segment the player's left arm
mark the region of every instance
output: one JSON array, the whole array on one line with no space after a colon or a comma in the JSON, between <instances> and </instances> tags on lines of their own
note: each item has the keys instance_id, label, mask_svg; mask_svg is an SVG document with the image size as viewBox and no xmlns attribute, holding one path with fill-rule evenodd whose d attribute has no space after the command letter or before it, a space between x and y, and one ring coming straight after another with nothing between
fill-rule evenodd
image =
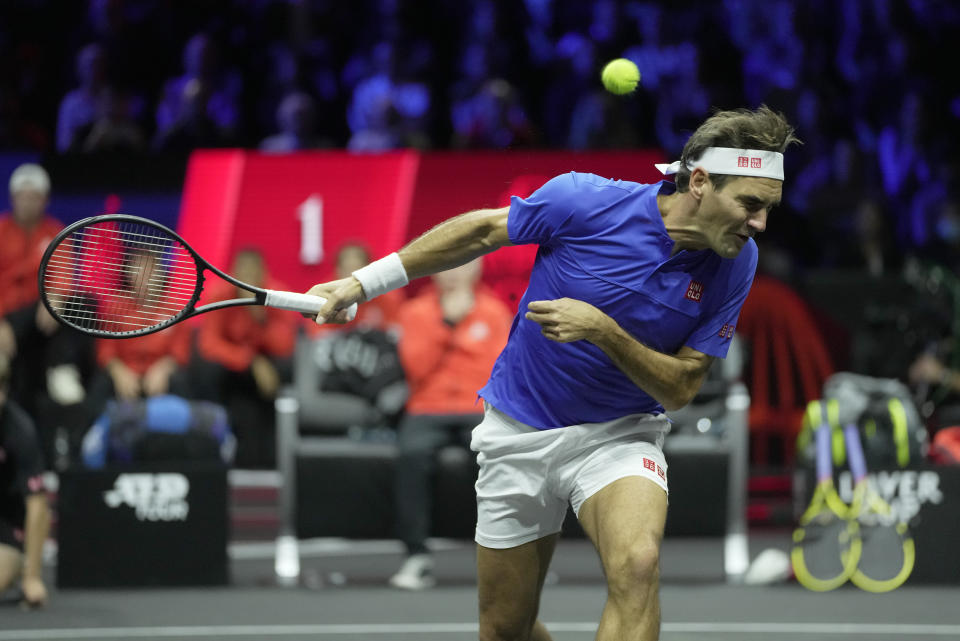
<instances>
[{"instance_id":1,"label":"player's left arm","mask_svg":"<svg viewBox=\"0 0 960 641\"><path fill-rule=\"evenodd\" d=\"M541 332L546 338L559 342L586 340L596 345L641 389L659 402L668 410L677 410L688 404L698 392L715 358L686 346L671 355L650 348L634 338L610 317L589 303L569 298L555 300L530 302L525 317L541 325Z\"/></svg>"}]
</instances>

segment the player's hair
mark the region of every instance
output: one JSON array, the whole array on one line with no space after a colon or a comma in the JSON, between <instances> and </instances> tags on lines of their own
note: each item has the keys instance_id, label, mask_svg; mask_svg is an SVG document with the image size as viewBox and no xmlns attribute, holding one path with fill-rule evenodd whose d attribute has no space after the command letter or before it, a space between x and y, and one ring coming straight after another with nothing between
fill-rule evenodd
<instances>
[{"instance_id":1,"label":"player's hair","mask_svg":"<svg viewBox=\"0 0 960 641\"><path fill-rule=\"evenodd\" d=\"M680 159L681 167L675 177L676 191L683 192L688 190L691 171L685 166L700 158L708 147L719 147L784 152L791 143L803 143L794 135L794 129L782 113L775 112L765 105L761 105L757 110L742 109L717 111L699 126L685 144ZM738 176L711 173L709 177L716 190L720 191L728 181Z\"/></svg>"}]
</instances>

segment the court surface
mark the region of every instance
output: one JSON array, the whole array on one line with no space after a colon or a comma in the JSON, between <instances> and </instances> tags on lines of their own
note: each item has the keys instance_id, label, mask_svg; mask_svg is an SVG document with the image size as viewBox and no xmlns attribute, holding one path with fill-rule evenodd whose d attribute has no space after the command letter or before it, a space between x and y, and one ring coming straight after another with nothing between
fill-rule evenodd
<instances>
[{"instance_id":1,"label":"court surface","mask_svg":"<svg viewBox=\"0 0 960 641\"><path fill-rule=\"evenodd\" d=\"M387 578L401 561L400 545L392 541L353 542L322 540L304 543L300 586L280 588L273 583L271 545L255 543L231 546L231 586L214 588L75 590L53 590L49 607L26 613L10 602L0 605L0 641L93 639L153 641L167 639L219 641L258 639L340 641L463 641L476 639L474 547L467 542L435 541L438 586L416 594L385 588ZM872 595L849 586L827 594L812 594L793 582L767 586L730 585L723 580L721 542L713 539L666 539L662 557L662 639L667 641L840 640L960 640L960 585L907 585L890 594ZM543 597L541 616L556 641L593 640L606 593L593 549L583 540L560 541ZM787 536L750 537L753 556L765 547L786 548Z\"/></svg>"}]
</instances>

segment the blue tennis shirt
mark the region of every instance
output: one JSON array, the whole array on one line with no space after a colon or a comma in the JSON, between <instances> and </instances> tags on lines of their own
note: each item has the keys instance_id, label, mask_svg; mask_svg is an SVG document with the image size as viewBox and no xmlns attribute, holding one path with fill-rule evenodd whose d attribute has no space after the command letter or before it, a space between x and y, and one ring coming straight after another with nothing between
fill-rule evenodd
<instances>
[{"instance_id":1,"label":"blue tennis shirt","mask_svg":"<svg viewBox=\"0 0 960 641\"><path fill-rule=\"evenodd\" d=\"M662 405L635 385L600 348L585 340L559 344L542 336L539 324L524 318L528 302L568 297L590 303L615 320L631 336L658 352L674 354L684 345L713 356L725 358L743 302L750 290L757 263L757 246L751 238L735 259L724 259L711 250L672 252L674 244L663 223L656 199L658 193L671 193L675 187L669 181L649 185L607 179L590 174L572 172L552 178L526 200L513 196L507 220L511 243L540 245L527 289L512 324L508 343L497 359L488 382L478 393L482 398L515 419L540 429L607 421L637 413L663 413Z\"/></svg>"}]
</instances>

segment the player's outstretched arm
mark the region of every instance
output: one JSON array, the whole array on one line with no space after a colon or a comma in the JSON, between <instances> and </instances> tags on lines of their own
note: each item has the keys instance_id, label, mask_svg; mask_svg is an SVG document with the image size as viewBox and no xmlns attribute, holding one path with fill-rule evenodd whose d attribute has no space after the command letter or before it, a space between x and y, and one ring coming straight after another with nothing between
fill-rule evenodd
<instances>
[{"instance_id":1,"label":"player's outstretched arm","mask_svg":"<svg viewBox=\"0 0 960 641\"><path fill-rule=\"evenodd\" d=\"M652 349L635 339L610 317L592 305L575 299L563 298L555 300L530 302L525 317L538 323L544 337L559 342L570 342L578 340L588 340L605 352L619 369L625 373L636 385L659 402L668 410L676 410L688 404L698 392L714 358L685 346L675 354L666 354Z\"/></svg>"},{"instance_id":2,"label":"player's outstretched arm","mask_svg":"<svg viewBox=\"0 0 960 641\"><path fill-rule=\"evenodd\" d=\"M375 262L357 272L366 270L374 282L382 281L384 291L391 287L391 275L387 269L398 270L402 267L405 279L412 280L462 265L478 257L510 244L507 228L507 215L509 207L495 209L484 209L468 212L442 222L408 244L395 254ZM315 285L306 293L326 298L327 302L319 312L317 322L344 322L346 318L342 311L354 303L368 300L383 291L366 291L357 276Z\"/></svg>"}]
</instances>

